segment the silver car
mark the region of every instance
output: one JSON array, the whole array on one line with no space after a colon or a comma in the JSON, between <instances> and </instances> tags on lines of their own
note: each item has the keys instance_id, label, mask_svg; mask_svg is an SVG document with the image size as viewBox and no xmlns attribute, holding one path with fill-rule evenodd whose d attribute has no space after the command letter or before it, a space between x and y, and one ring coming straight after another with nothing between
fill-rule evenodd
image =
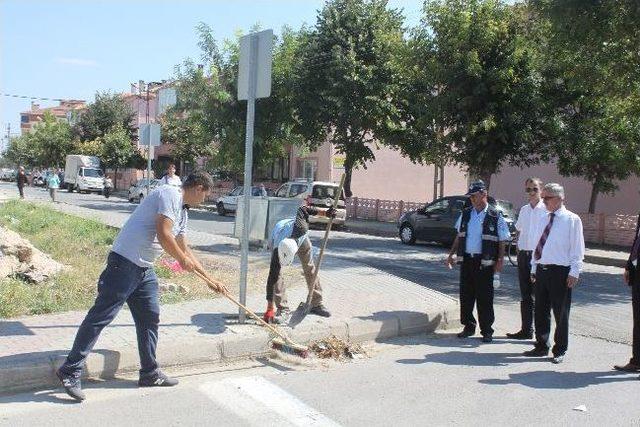
<instances>
[{"instance_id":1,"label":"silver car","mask_svg":"<svg viewBox=\"0 0 640 427\"><path fill-rule=\"evenodd\" d=\"M137 201L142 202L143 198L147 195L147 178L144 178L131 185L128 191L128 200L132 203L137 200ZM156 179L152 179L150 185L150 189L151 191L160 185L160 180Z\"/></svg>"}]
</instances>

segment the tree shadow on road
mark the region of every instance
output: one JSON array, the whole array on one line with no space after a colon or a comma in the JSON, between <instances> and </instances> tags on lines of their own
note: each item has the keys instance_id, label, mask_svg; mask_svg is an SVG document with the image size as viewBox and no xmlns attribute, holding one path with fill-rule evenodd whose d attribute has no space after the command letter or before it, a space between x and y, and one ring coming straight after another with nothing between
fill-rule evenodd
<instances>
[{"instance_id":1,"label":"tree shadow on road","mask_svg":"<svg viewBox=\"0 0 640 427\"><path fill-rule=\"evenodd\" d=\"M584 388L589 386L610 383L633 381L637 381L637 374L616 373L615 371L587 372L569 372L547 371L532 371L534 372L516 373L509 374L509 379L485 379L478 381L483 384L494 385L500 385L519 384L528 387L538 389L573 389Z\"/></svg>"}]
</instances>

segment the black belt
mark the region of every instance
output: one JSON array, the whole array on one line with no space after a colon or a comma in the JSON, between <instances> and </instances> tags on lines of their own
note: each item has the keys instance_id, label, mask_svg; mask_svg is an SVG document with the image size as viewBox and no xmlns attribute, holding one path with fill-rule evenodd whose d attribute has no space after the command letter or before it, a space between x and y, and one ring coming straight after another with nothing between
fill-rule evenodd
<instances>
[{"instance_id":1,"label":"black belt","mask_svg":"<svg viewBox=\"0 0 640 427\"><path fill-rule=\"evenodd\" d=\"M537 268L544 269L542 270L553 269L570 269L570 266L566 266L553 264L537 264Z\"/></svg>"},{"instance_id":2,"label":"black belt","mask_svg":"<svg viewBox=\"0 0 640 427\"><path fill-rule=\"evenodd\" d=\"M464 258L476 259L480 259L482 256L482 254L472 254L464 253Z\"/></svg>"},{"instance_id":3,"label":"black belt","mask_svg":"<svg viewBox=\"0 0 640 427\"><path fill-rule=\"evenodd\" d=\"M532 255L533 251L531 250L519 250L519 253L523 253L527 255Z\"/></svg>"}]
</instances>

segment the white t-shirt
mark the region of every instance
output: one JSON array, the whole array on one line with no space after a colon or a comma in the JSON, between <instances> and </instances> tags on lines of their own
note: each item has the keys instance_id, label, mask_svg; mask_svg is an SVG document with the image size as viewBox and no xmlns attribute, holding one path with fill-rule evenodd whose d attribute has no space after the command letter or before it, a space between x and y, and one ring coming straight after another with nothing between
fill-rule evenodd
<instances>
[{"instance_id":1,"label":"white t-shirt","mask_svg":"<svg viewBox=\"0 0 640 427\"><path fill-rule=\"evenodd\" d=\"M535 240L534 235L537 223L541 218L545 218L546 208L542 200L537 204L533 209L529 203L521 207L515 227L519 231L518 244L518 250L532 251L535 250L537 243Z\"/></svg>"},{"instance_id":2,"label":"white t-shirt","mask_svg":"<svg viewBox=\"0 0 640 427\"><path fill-rule=\"evenodd\" d=\"M161 184L164 185L170 185L174 186L181 187L182 183L179 176L175 175L172 175L174 176L170 178L168 174L161 178Z\"/></svg>"}]
</instances>

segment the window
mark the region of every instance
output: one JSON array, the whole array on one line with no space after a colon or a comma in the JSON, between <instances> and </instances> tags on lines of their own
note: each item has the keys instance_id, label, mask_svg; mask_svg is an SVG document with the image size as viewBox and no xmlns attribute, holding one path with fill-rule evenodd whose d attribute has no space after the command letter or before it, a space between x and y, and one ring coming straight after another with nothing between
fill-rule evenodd
<instances>
[{"instance_id":1,"label":"window","mask_svg":"<svg viewBox=\"0 0 640 427\"><path fill-rule=\"evenodd\" d=\"M21 123L28 123L29 121L29 116L25 114L26 115L21 115Z\"/></svg>"},{"instance_id":2,"label":"window","mask_svg":"<svg viewBox=\"0 0 640 427\"><path fill-rule=\"evenodd\" d=\"M426 214L437 215L441 215L446 214L449 208L449 201L448 199L444 199L439 201L438 201L433 204L426 207L425 212Z\"/></svg>"},{"instance_id":3,"label":"window","mask_svg":"<svg viewBox=\"0 0 640 427\"><path fill-rule=\"evenodd\" d=\"M298 161L298 177L310 180L315 180L316 173L317 169L317 159L303 159Z\"/></svg>"},{"instance_id":4,"label":"window","mask_svg":"<svg viewBox=\"0 0 640 427\"><path fill-rule=\"evenodd\" d=\"M276 197L287 197L288 186L287 184L283 184L276 192Z\"/></svg>"},{"instance_id":5,"label":"window","mask_svg":"<svg viewBox=\"0 0 640 427\"><path fill-rule=\"evenodd\" d=\"M291 187L289 194L289 197L295 197L303 193L307 190L307 184L292 184Z\"/></svg>"},{"instance_id":6,"label":"window","mask_svg":"<svg viewBox=\"0 0 640 427\"><path fill-rule=\"evenodd\" d=\"M243 187L236 187L230 194L230 196L238 196L242 194Z\"/></svg>"},{"instance_id":7,"label":"window","mask_svg":"<svg viewBox=\"0 0 640 427\"><path fill-rule=\"evenodd\" d=\"M329 198L334 199L339 186L319 185L313 185L312 198L320 199L324 199ZM342 200L344 200L344 191L340 198Z\"/></svg>"},{"instance_id":8,"label":"window","mask_svg":"<svg viewBox=\"0 0 640 427\"><path fill-rule=\"evenodd\" d=\"M452 216L457 217L463 209L465 205L465 201L461 199L454 199L456 200L452 200L451 206L451 210Z\"/></svg>"}]
</instances>

